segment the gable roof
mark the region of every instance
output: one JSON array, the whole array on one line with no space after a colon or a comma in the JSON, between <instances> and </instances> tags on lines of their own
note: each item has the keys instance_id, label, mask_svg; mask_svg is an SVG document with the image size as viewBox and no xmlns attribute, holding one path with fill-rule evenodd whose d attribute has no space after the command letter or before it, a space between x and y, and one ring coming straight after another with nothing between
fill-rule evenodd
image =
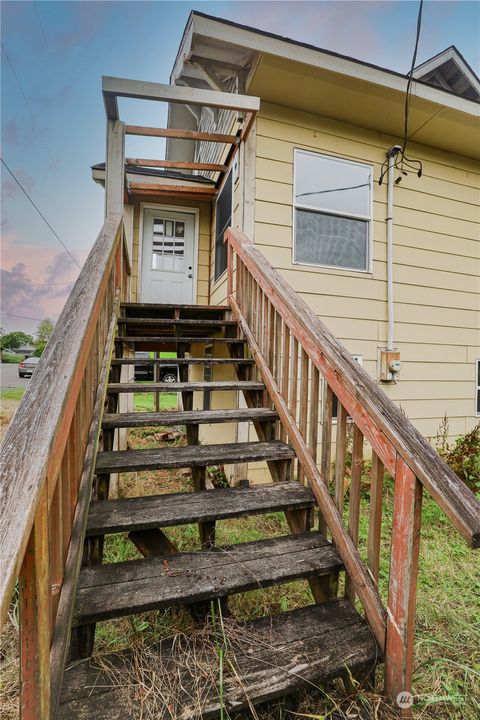
<instances>
[{"instance_id":1,"label":"gable roof","mask_svg":"<svg viewBox=\"0 0 480 720\"><path fill-rule=\"evenodd\" d=\"M454 45L452 45L415 68L413 72L413 78L444 89L471 100L480 101L480 80L462 55Z\"/></svg>"}]
</instances>

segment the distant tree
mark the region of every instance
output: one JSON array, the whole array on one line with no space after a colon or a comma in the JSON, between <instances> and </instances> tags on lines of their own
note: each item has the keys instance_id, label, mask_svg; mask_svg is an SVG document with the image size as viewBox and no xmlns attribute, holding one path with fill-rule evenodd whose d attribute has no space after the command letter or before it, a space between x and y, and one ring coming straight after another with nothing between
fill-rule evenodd
<instances>
[{"instance_id":1,"label":"distant tree","mask_svg":"<svg viewBox=\"0 0 480 720\"><path fill-rule=\"evenodd\" d=\"M36 332L36 339L35 346L36 348L34 354L35 356L40 357L41 356L54 329L54 323L48 318L46 318L39 323Z\"/></svg>"},{"instance_id":2,"label":"distant tree","mask_svg":"<svg viewBox=\"0 0 480 720\"><path fill-rule=\"evenodd\" d=\"M33 345L34 343L32 336L25 333L21 331L15 331L3 334L0 338L0 343L1 349L7 349L16 350L23 346L28 345Z\"/></svg>"}]
</instances>

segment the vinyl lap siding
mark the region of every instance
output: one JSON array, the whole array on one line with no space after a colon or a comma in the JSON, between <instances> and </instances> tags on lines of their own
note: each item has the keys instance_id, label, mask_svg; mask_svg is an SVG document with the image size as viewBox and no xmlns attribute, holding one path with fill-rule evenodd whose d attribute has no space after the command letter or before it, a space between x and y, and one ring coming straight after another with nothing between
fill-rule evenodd
<instances>
[{"instance_id":1,"label":"vinyl lap siding","mask_svg":"<svg viewBox=\"0 0 480 720\"><path fill-rule=\"evenodd\" d=\"M386 185L379 187L378 180L385 153L398 139L289 108L263 103L257 123L256 195L255 206L255 241L267 257L326 323L352 353L363 355L364 367L376 378L378 348L385 345L387 333L386 282ZM402 360L401 378L397 386L381 385L425 436L434 435L443 416L448 414L451 435L463 433L474 424L474 359L479 356L480 321L479 292L480 248L479 227L480 174L472 160L411 143L410 155L423 161L423 177L409 174L394 191L394 252L395 338ZM292 264L292 241L293 155L297 147L371 164L374 169L373 248L373 273L360 273Z\"/></svg>"}]
</instances>

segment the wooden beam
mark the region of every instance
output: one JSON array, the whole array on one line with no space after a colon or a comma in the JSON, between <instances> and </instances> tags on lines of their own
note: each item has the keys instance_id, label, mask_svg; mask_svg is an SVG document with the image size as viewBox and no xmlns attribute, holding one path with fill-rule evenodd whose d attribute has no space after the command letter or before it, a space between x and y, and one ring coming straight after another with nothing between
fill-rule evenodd
<instances>
[{"instance_id":1,"label":"wooden beam","mask_svg":"<svg viewBox=\"0 0 480 720\"><path fill-rule=\"evenodd\" d=\"M130 191L137 193L141 192L147 194L176 194L198 196L205 195L203 196L213 197L216 193L215 187L209 186L204 187L192 186L172 185L148 183L130 183L129 186Z\"/></svg>"},{"instance_id":2,"label":"wooden beam","mask_svg":"<svg viewBox=\"0 0 480 720\"><path fill-rule=\"evenodd\" d=\"M253 96L247 96L232 93L181 87L179 86L104 76L102 80L102 89L108 114L110 102L109 96L178 103L208 107L215 107L248 112L257 112L260 108L260 98Z\"/></svg>"},{"instance_id":3,"label":"wooden beam","mask_svg":"<svg viewBox=\"0 0 480 720\"><path fill-rule=\"evenodd\" d=\"M223 84L221 79L217 76L213 67L207 62L198 59L195 61L191 61L191 64L198 69L201 75L210 87L215 91L224 92L225 88Z\"/></svg>"},{"instance_id":4,"label":"wooden beam","mask_svg":"<svg viewBox=\"0 0 480 720\"><path fill-rule=\"evenodd\" d=\"M149 159L127 158L126 162L129 165L166 168L183 169L201 170L219 172L226 172L228 168L226 165L213 163L189 162Z\"/></svg>"},{"instance_id":5,"label":"wooden beam","mask_svg":"<svg viewBox=\"0 0 480 720\"><path fill-rule=\"evenodd\" d=\"M228 143L239 145L240 141L240 137L233 135L186 130L167 128L161 128L147 127L132 125L125 125L125 134L141 136L162 137L191 140L196 140L227 144Z\"/></svg>"}]
</instances>

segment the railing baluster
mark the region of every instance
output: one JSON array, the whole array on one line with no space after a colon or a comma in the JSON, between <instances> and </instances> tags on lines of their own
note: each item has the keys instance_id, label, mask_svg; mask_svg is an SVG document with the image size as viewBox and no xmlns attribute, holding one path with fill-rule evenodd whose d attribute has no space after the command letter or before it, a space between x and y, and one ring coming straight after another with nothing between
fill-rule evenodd
<instances>
[{"instance_id":1,"label":"railing baluster","mask_svg":"<svg viewBox=\"0 0 480 720\"><path fill-rule=\"evenodd\" d=\"M300 383L300 401L299 424L299 430L304 440L306 440L307 430L308 408L308 387L309 359L307 354L302 347L301 354ZM304 473L299 462L298 467L298 480L301 484L304 482Z\"/></svg>"},{"instance_id":2,"label":"railing baluster","mask_svg":"<svg viewBox=\"0 0 480 720\"><path fill-rule=\"evenodd\" d=\"M60 472L54 481L55 487L49 511L50 577L51 607L51 620L52 626L54 622L59 599L63 574L63 533L62 510L62 476Z\"/></svg>"},{"instance_id":3,"label":"railing baluster","mask_svg":"<svg viewBox=\"0 0 480 720\"><path fill-rule=\"evenodd\" d=\"M360 508L360 497L361 481L363 462L363 435L358 427L355 424L354 429L352 453L351 478L349 505L349 533L355 546L358 546ZM351 580L347 575L345 595L353 604L355 597L355 588Z\"/></svg>"},{"instance_id":4,"label":"railing baluster","mask_svg":"<svg viewBox=\"0 0 480 720\"><path fill-rule=\"evenodd\" d=\"M372 451L372 463L370 493L369 524L367 555L369 568L374 579L378 584L380 559L380 551L382 512L383 488L383 482L384 468L382 463L374 451Z\"/></svg>"},{"instance_id":5,"label":"railing baluster","mask_svg":"<svg viewBox=\"0 0 480 720\"><path fill-rule=\"evenodd\" d=\"M330 487L331 471L331 448L332 426L333 393L328 383L324 380L324 391L322 421L322 436L321 459L321 474L324 482L328 488ZM327 526L325 520L321 514L319 514L319 529L326 537L327 531Z\"/></svg>"},{"instance_id":6,"label":"railing baluster","mask_svg":"<svg viewBox=\"0 0 480 720\"><path fill-rule=\"evenodd\" d=\"M288 406L289 404L289 388L290 374L289 376L290 368L290 331L287 325L285 323L283 330L283 339L282 362L282 394ZM280 440L285 441L287 436L282 423L280 426Z\"/></svg>"},{"instance_id":7,"label":"railing baluster","mask_svg":"<svg viewBox=\"0 0 480 720\"><path fill-rule=\"evenodd\" d=\"M51 604L49 570L48 492L45 484L39 503L35 519L22 564L19 579L20 639L21 687L21 717L42 720L50 720L50 678Z\"/></svg>"},{"instance_id":8,"label":"railing baluster","mask_svg":"<svg viewBox=\"0 0 480 720\"><path fill-rule=\"evenodd\" d=\"M415 613L420 537L422 494L422 485L400 455L398 455L396 464L391 545L389 594L388 600L385 667L385 688L390 697L396 697L400 692L411 691L413 658Z\"/></svg>"},{"instance_id":9,"label":"railing baluster","mask_svg":"<svg viewBox=\"0 0 480 720\"><path fill-rule=\"evenodd\" d=\"M336 504L341 514L343 515L344 496L345 474L346 439L347 417L346 411L342 404L338 400L337 409L336 442L335 477L335 498Z\"/></svg>"},{"instance_id":10,"label":"railing baluster","mask_svg":"<svg viewBox=\"0 0 480 720\"><path fill-rule=\"evenodd\" d=\"M310 383L310 411L309 434L309 439L308 443L310 452L316 463L317 455L318 432L319 414L319 370L312 364L312 369Z\"/></svg>"}]
</instances>

